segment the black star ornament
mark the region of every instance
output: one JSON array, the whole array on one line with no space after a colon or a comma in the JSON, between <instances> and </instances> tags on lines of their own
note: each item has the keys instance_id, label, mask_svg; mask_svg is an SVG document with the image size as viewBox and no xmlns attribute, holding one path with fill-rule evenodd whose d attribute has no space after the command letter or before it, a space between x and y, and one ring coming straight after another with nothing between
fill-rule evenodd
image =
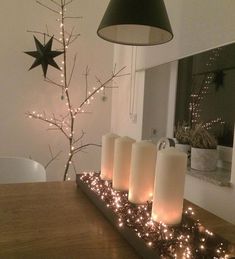
<instances>
[{"instance_id":1,"label":"black star ornament","mask_svg":"<svg viewBox=\"0 0 235 259\"><path fill-rule=\"evenodd\" d=\"M51 50L52 46L53 38L52 36L49 41L44 45L34 36L35 43L37 51L30 51L24 52L27 54L35 58L36 59L32 65L29 70L30 70L40 65L42 66L42 67L44 78L46 78L46 77L48 66L49 65L56 68L60 70L60 68L54 60L54 58L64 53L61 51L53 51Z\"/></svg>"}]
</instances>

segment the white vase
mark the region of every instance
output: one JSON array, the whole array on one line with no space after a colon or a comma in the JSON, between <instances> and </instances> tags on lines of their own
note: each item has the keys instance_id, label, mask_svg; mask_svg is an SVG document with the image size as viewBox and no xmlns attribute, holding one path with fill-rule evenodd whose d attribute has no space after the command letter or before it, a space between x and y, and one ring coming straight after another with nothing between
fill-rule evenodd
<instances>
[{"instance_id":1,"label":"white vase","mask_svg":"<svg viewBox=\"0 0 235 259\"><path fill-rule=\"evenodd\" d=\"M215 171L217 166L218 154L218 153L217 149L204 149L191 147L191 168L196 170L205 171Z\"/></svg>"}]
</instances>

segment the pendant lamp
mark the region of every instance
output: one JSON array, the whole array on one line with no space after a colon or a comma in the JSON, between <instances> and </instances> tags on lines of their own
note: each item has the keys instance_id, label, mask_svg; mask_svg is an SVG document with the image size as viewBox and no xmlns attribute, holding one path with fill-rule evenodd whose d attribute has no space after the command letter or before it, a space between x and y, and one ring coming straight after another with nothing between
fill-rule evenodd
<instances>
[{"instance_id":1,"label":"pendant lamp","mask_svg":"<svg viewBox=\"0 0 235 259\"><path fill-rule=\"evenodd\" d=\"M101 22L97 31L98 36L106 40L111 42L116 43L127 45L144 46L161 44L165 43L169 41L173 38L173 34L165 6L164 1L162 0L111 0L107 8L103 18Z\"/></svg>"}]
</instances>

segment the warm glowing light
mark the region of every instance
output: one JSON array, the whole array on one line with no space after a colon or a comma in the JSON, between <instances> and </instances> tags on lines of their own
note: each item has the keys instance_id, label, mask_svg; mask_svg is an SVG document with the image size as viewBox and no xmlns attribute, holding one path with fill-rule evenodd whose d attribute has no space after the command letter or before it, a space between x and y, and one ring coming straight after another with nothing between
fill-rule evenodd
<instances>
[{"instance_id":1,"label":"warm glowing light","mask_svg":"<svg viewBox=\"0 0 235 259\"><path fill-rule=\"evenodd\" d=\"M123 227L123 223L121 223L123 222L119 223L119 227Z\"/></svg>"},{"instance_id":2,"label":"warm glowing light","mask_svg":"<svg viewBox=\"0 0 235 259\"><path fill-rule=\"evenodd\" d=\"M161 258L218 258L226 258L226 247L222 241L216 244L213 233L203 227L198 220L194 220L193 211L192 206L186 209L183 215L181 225L176 227L170 227L163 223L158 223L151 220L151 203L135 206L128 202L127 192L122 192L113 190L110 181L100 179L100 175L92 173L85 173L79 177L84 182L85 182L90 189L105 203L106 207L113 211L117 217L117 226L121 228L123 227L131 228L136 234L136 236L144 241L149 248L161 250ZM207 249L207 246L213 242L215 246L214 249ZM163 242L165 246L161 246Z\"/></svg>"}]
</instances>

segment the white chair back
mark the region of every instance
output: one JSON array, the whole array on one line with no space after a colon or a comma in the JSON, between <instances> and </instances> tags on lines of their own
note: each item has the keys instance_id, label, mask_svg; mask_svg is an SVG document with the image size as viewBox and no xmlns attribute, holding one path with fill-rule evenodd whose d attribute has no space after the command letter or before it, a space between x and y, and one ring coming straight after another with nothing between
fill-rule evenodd
<instances>
[{"instance_id":1,"label":"white chair back","mask_svg":"<svg viewBox=\"0 0 235 259\"><path fill-rule=\"evenodd\" d=\"M33 160L25 158L17 157L0 157L0 184L15 183L21 183L38 182L42 182L46 181L46 172L43 166L37 162Z\"/></svg>"}]
</instances>

